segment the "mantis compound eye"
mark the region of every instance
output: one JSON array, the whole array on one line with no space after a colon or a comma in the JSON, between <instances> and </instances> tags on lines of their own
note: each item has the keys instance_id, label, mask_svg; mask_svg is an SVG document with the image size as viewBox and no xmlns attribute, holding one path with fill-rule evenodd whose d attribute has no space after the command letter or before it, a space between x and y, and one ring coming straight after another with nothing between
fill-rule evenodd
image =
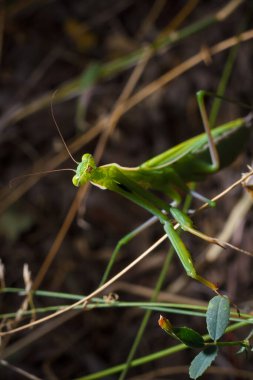
<instances>
[{"instance_id":1,"label":"mantis compound eye","mask_svg":"<svg viewBox=\"0 0 253 380\"><path fill-rule=\"evenodd\" d=\"M80 185L80 177L77 175L76 175L72 178L72 182L74 186L79 187Z\"/></svg>"},{"instance_id":2,"label":"mantis compound eye","mask_svg":"<svg viewBox=\"0 0 253 380\"><path fill-rule=\"evenodd\" d=\"M93 168L97 168L96 167L95 161L92 155L88 153L87 153L82 156L82 160L81 163L83 164L83 168L87 168L85 169L89 172L91 172Z\"/></svg>"}]
</instances>

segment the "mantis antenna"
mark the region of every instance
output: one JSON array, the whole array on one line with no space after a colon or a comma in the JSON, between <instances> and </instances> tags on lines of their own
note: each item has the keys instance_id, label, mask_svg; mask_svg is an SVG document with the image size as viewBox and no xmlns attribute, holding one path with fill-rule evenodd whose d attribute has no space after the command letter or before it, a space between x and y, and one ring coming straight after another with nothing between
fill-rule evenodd
<instances>
[{"instance_id":1,"label":"mantis antenna","mask_svg":"<svg viewBox=\"0 0 253 380\"><path fill-rule=\"evenodd\" d=\"M15 182L27 177L29 177L41 175L51 174L57 172L67 171L71 171L75 173L77 172L73 169L69 168L63 168L61 169L57 169L45 171L40 171L35 173L31 173L15 177L11 180L9 182L9 186L12 187L15 183Z\"/></svg>"},{"instance_id":2,"label":"mantis antenna","mask_svg":"<svg viewBox=\"0 0 253 380\"><path fill-rule=\"evenodd\" d=\"M80 163L76 161L72 155L66 143L58 125L56 119L54 115L53 106L53 101L57 92L57 90L55 90L52 96L50 105L51 109L51 112L54 123L55 126L64 145L66 150L68 153L71 159L77 164L79 164Z\"/></svg>"},{"instance_id":3,"label":"mantis antenna","mask_svg":"<svg viewBox=\"0 0 253 380\"><path fill-rule=\"evenodd\" d=\"M16 181L17 181L23 178L41 175L51 174L56 172L69 171L76 173L77 172L73 169L69 168L64 168L60 169L57 169L45 171L41 171L34 173L27 174L15 177L9 182L9 186L12 187ZM67 152L72 160L77 164L80 164L74 158L71 153L66 143L58 125L54 114L53 107L53 100L57 91L57 90L53 93L50 105L52 118L55 126L62 141Z\"/></svg>"}]
</instances>

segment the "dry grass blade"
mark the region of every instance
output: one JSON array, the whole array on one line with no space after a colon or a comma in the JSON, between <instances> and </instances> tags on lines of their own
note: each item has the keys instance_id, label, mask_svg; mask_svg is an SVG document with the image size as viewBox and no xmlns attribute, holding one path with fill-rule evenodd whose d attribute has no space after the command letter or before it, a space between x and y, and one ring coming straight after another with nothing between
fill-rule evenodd
<instances>
[{"instance_id":1,"label":"dry grass blade","mask_svg":"<svg viewBox=\"0 0 253 380\"><path fill-rule=\"evenodd\" d=\"M50 105L52 94L51 92L33 101L26 105L22 105L18 104L14 106L3 115L0 121L0 129L4 129L8 125L15 123L44 108ZM59 88L58 93L56 99L57 102L61 102L72 98L77 96L81 94L80 82L79 78L77 78L63 85ZM213 20L216 20L216 22L222 22L232 14L245 0L232 0L213 15ZM176 42L179 36L178 32L173 32L173 41ZM125 67L129 69L129 66ZM154 55L156 52L154 50Z\"/></svg>"},{"instance_id":2,"label":"dry grass blade","mask_svg":"<svg viewBox=\"0 0 253 380\"><path fill-rule=\"evenodd\" d=\"M24 378L32 380L42 380L42 379L24 370L9 363L5 360L1 359L0 362L1 365L8 368L13 372L20 375Z\"/></svg>"},{"instance_id":3,"label":"dry grass blade","mask_svg":"<svg viewBox=\"0 0 253 380\"><path fill-rule=\"evenodd\" d=\"M166 4L166 0L155 0L155 1L150 10L147 16L143 21L139 30L137 33L137 37L138 39L142 39L145 34L147 34L148 30L152 27L155 21L159 16L163 9Z\"/></svg>"},{"instance_id":4,"label":"dry grass blade","mask_svg":"<svg viewBox=\"0 0 253 380\"><path fill-rule=\"evenodd\" d=\"M163 75L159 78L150 83L131 97L125 104L125 110L128 111L142 101L148 97L176 78L183 74L187 71L191 69L200 63L206 61L206 51L201 50L200 52L185 61ZM245 42L251 40L253 37L253 28L237 36L234 36L216 44L208 49L209 55L210 57L215 55L219 53L236 45L241 42Z\"/></svg>"},{"instance_id":5,"label":"dry grass blade","mask_svg":"<svg viewBox=\"0 0 253 380\"><path fill-rule=\"evenodd\" d=\"M230 214L222 231L218 236L218 240L225 241L229 241L235 232L238 228L238 224L243 220L246 214L252 206L252 201L248 195L249 194L244 194L244 195L233 208ZM206 263L215 261L223 250L224 249L217 245L211 245L207 250L201 257L196 260L196 269L202 268ZM217 201L226 195L236 187L252 176L253 172L251 171L248 173L244 174L244 176L215 197L212 199ZM188 279L183 275L177 278L174 283L170 285L168 289L172 292L178 293L183 288L184 288ZM198 212L209 206L206 204L200 207L196 212ZM249 255L252 256L252 254Z\"/></svg>"},{"instance_id":6,"label":"dry grass blade","mask_svg":"<svg viewBox=\"0 0 253 380\"><path fill-rule=\"evenodd\" d=\"M209 176L203 165L203 183L180 158L172 162L172 169L177 168L187 184L181 192L182 181L175 186L165 178L170 169L163 165L142 175L142 163L151 157L160 159L179 145L192 148L191 141L198 141L203 130L195 96L198 89L240 101L232 105L224 101L214 107L206 97L207 108L210 112L210 125L232 129L242 122L237 134L252 140L253 136L247 125L251 126L250 117L241 118L243 103L250 103L252 66L250 46L253 36L252 24L253 8L245 1L201 2L197 0L188 0L183 3L160 0L146 2L99 0L92 7L92 1L58 2L18 0L13 4L6 3L0 13L0 24L1 82L0 110L2 180L0 210L0 240L2 244L0 267L2 315L0 332L1 348L3 377L22 376L7 364L22 369L27 362L25 370L41 378L105 378L118 375L120 380L133 376L146 378L167 377L188 372L188 367L162 368L166 356L175 355L175 362L189 364L189 350L170 345L162 331L158 340L157 312L168 312L173 326L181 323L203 333L205 301L201 301L214 295L210 290L187 276L180 262L188 257L173 257L173 251L158 216L142 224L152 211L181 231L171 236L179 237L193 259L192 270L218 284L245 313L240 316L232 311L231 332L249 326L252 280L250 275L253 262L250 257L227 250L217 258L220 247L211 243L227 246L231 243L250 251L252 216L246 213L253 202L246 193L236 205L242 189L252 194L252 171L231 186L250 161L252 141L233 164L223 172ZM141 168L137 186L133 182L136 173L128 170L126 177L116 176L116 188L124 196L88 186L74 188L71 183L71 173L57 174L39 181L37 174L25 178L12 189L6 186L10 179L23 173L32 165L28 172L62 171L62 167L75 168L55 132L50 113L52 94L57 87L53 109L74 160L95 152L95 166L114 168L108 163L115 163L127 168ZM244 149L231 134L222 134L217 146L223 168L230 157L230 150L236 154ZM182 230L185 225L173 210L181 210L189 210L189 225L198 228L210 244ZM210 198L210 194L217 194L218 207L193 215L197 207ZM188 184L188 177L196 179L196 190L204 195L199 201L189 192L195 184ZM108 171L101 183L114 186L114 172ZM167 203L181 195L180 205L170 209ZM202 252L215 252L210 267ZM196 156L209 155L206 146ZM237 365L232 356L227 358L233 368ZM141 200L150 197L151 208ZM252 364L244 361L244 368L251 370ZM112 291L118 298L110 304ZM237 224L237 232L232 233L232 224ZM126 333L122 347L122 327ZM247 378L248 372L235 374ZM93 167L87 168L87 178ZM224 155L223 145L229 146ZM166 208L168 215L159 213ZM235 186L239 187L225 197Z\"/></svg>"},{"instance_id":7,"label":"dry grass blade","mask_svg":"<svg viewBox=\"0 0 253 380\"><path fill-rule=\"evenodd\" d=\"M188 0L188 1L182 8L179 12L173 19L171 23L161 32L161 36L163 36L170 33L179 28L186 19L192 12L195 9L199 2L199 0Z\"/></svg>"},{"instance_id":8,"label":"dry grass blade","mask_svg":"<svg viewBox=\"0 0 253 380\"><path fill-rule=\"evenodd\" d=\"M65 313L76 308L77 306L82 305L85 307L90 300L100 294L112 284L124 275L146 257L157 247L164 241L167 239L167 235L164 235L145 251L121 271L114 276L103 285L91 293L87 296L75 303L48 316L22 326L6 332L0 332L0 337L2 337L10 335L30 328L38 325L45 322L49 321L49 320Z\"/></svg>"}]
</instances>

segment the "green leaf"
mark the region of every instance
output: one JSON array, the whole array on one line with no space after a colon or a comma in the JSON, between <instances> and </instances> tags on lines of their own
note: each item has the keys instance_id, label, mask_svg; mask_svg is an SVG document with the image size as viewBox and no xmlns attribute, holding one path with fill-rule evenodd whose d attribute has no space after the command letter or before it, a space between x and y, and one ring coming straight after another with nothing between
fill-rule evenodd
<instances>
[{"instance_id":1,"label":"green leaf","mask_svg":"<svg viewBox=\"0 0 253 380\"><path fill-rule=\"evenodd\" d=\"M229 321L230 311L230 307L228 298L223 296L216 296L210 300L207 311L206 316L207 329L211 338L215 341L219 339L223 334L227 326Z\"/></svg>"},{"instance_id":2,"label":"green leaf","mask_svg":"<svg viewBox=\"0 0 253 380\"><path fill-rule=\"evenodd\" d=\"M189 347L194 348L203 348L204 346L204 341L202 337L199 333L192 329L187 327L179 327L177 328L173 328L172 331L175 337Z\"/></svg>"},{"instance_id":3,"label":"green leaf","mask_svg":"<svg viewBox=\"0 0 253 380\"><path fill-rule=\"evenodd\" d=\"M201 376L212 363L215 359L217 355L218 351L217 346L212 346L214 347L209 347L202 351L195 357L191 363L189 370L189 375L191 379L196 379Z\"/></svg>"}]
</instances>

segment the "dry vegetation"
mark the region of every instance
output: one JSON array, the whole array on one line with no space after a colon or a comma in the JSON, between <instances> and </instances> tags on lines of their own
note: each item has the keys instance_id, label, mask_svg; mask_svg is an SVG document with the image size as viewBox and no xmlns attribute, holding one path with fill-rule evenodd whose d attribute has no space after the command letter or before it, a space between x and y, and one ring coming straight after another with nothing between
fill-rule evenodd
<instances>
[{"instance_id":1,"label":"dry vegetation","mask_svg":"<svg viewBox=\"0 0 253 380\"><path fill-rule=\"evenodd\" d=\"M87 295L98 287L113 248L120 238L147 219L145 211L114 194L95 188L75 189L71 182L72 174L67 172L24 178L9 188L11 178L29 173L60 168L76 168L69 158L55 128L50 107L53 92L57 89L53 99L54 114L65 140L78 161L84 152L94 152L101 163L115 162L127 166L134 166L186 139L202 131L195 95L197 90L204 89L215 92L236 39L222 45L216 45L252 28L253 8L251 1L155 1L135 2L131 0L109 1L78 1L18 0L2 3L0 17L1 93L0 97L1 167L0 239L1 243L1 257L5 271L2 285L11 288L31 288L69 294ZM137 308L98 308L91 311L69 312L38 326L3 339L0 377L4 379L68 379L82 376L125 362L143 316L143 311ZM252 313L252 258L227 250L204 260L208 244L184 234L183 238L196 260L200 262L201 274L219 284L243 312ZM251 202L239 185L219 202L217 208L203 212L193 220L202 231L214 236L227 232L224 238L252 252L252 225ZM103 294L116 293L121 301L149 301L170 244L165 242L128 273L105 290ZM210 291L187 277L178 261L174 256L158 300L166 302L205 304L211 297ZM250 104L252 100L253 77L252 72L253 53L251 35L238 46L226 90L226 96ZM184 350L174 355L150 362L129 371L126 378L132 379L185 378L186 367L194 356L193 352ZM210 199L238 179L252 160L252 138L244 152L232 166L198 185L198 190ZM235 349L225 349L214 367L206 378L252 379L252 363L242 356L234 356ZM118 273L163 234L161 226L155 225L143 233L123 249L113 268L113 274ZM157 327L158 312L154 311L135 355L142 357L176 344ZM28 302L15 294L5 293L1 295L1 313L17 312L15 318L2 320L4 324L14 327L31 322L30 317L22 317L22 311L30 307ZM226 122L249 112L238 105L223 102L217 123ZM171 314L170 318L175 324L187 325L205 333L203 318ZM214 14L213 23L182 39L174 32L204 20ZM33 297L34 309L74 302L56 297ZM170 35L176 42L157 49L160 37ZM233 341L243 337L249 330L231 332ZM25 262L28 266L24 286L23 269ZM111 63L120 58L121 65L118 69ZM38 319L45 315L37 313L32 318ZM119 373L105 378L118 379ZM138 51L137 59L127 62ZM102 65L102 74L96 74L101 67L93 64ZM87 80L87 67L92 70ZM17 373L21 369L27 373Z\"/></svg>"}]
</instances>

